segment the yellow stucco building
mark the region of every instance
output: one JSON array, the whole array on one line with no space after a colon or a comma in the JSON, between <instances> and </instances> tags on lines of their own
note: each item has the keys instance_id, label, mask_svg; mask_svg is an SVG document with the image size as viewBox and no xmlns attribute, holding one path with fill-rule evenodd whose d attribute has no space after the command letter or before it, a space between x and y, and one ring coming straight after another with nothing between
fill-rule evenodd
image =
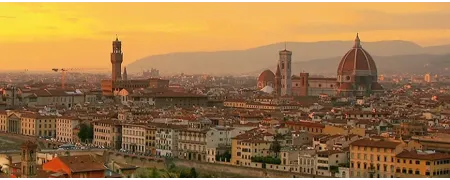
<instances>
[{"instance_id":1,"label":"yellow stucco building","mask_svg":"<svg viewBox=\"0 0 450 180\"><path fill-rule=\"evenodd\" d=\"M405 150L396 156L396 177L405 178L450 178L450 154L441 153L432 151L409 151Z\"/></svg>"},{"instance_id":2,"label":"yellow stucco building","mask_svg":"<svg viewBox=\"0 0 450 180\"><path fill-rule=\"evenodd\" d=\"M404 144L400 142L387 141L383 140L361 139L354 142L350 144L350 177L361 178L366 178L370 177L379 178L391 178L395 177L395 156L403 150Z\"/></svg>"}]
</instances>

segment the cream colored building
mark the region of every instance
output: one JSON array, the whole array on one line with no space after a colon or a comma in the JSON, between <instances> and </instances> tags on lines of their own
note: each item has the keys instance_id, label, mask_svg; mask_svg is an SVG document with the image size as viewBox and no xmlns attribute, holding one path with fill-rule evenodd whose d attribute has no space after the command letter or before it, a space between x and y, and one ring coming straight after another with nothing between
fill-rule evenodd
<instances>
[{"instance_id":1,"label":"cream colored building","mask_svg":"<svg viewBox=\"0 0 450 180\"><path fill-rule=\"evenodd\" d=\"M116 120L99 120L93 122L93 144L99 146L103 146L109 148L117 149L117 150L121 149L122 143L122 126L120 122Z\"/></svg>"},{"instance_id":2,"label":"cream colored building","mask_svg":"<svg viewBox=\"0 0 450 180\"><path fill-rule=\"evenodd\" d=\"M153 123L153 124L156 128L155 145L156 143L156 155L158 156L173 157L177 157L178 153L178 142L180 131L187 128L187 126L185 125L168 124L164 123Z\"/></svg>"},{"instance_id":3,"label":"cream colored building","mask_svg":"<svg viewBox=\"0 0 450 180\"><path fill-rule=\"evenodd\" d=\"M33 113L23 113L21 116L21 134L23 135L41 137L56 137L56 117L54 116L42 116L38 114Z\"/></svg>"},{"instance_id":4,"label":"cream colored building","mask_svg":"<svg viewBox=\"0 0 450 180\"><path fill-rule=\"evenodd\" d=\"M178 158L183 159L199 161L206 161L206 157L207 151L206 152L207 144L207 140L206 136L210 126L210 124L203 123L199 122L190 122L188 128L180 130L178 142Z\"/></svg>"},{"instance_id":5,"label":"cream colored building","mask_svg":"<svg viewBox=\"0 0 450 180\"><path fill-rule=\"evenodd\" d=\"M9 111L8 113L7 111L7 118L6 125L8 134L9 133L17 134L21 134L21 120L20 118L21 114L16 112Z\"/></svg>"},{"instance_id":6,"label":"cream colored building","mask_svg":"<svg viewBox=\"0 0 450 180\"><path fill-rule=\"evenodd\" d=\"M76 142L76 138L74 136L74 130L81 122L81 120L75 117L58 117L56 120L56 139L63 142L73 143Z\"/></svg>"},{"instance_id":7,"label":"cream colored building","mask_svg":"<svg viewBox=\"0 0 450 180\"><path fill-rule=\"evenodd\" d=\"M5 111L0 111L0 132L7 132L7 112Z\"/></svg>"},{"instance_id":8,"label":"cream colored building","mask_svg":"<svg viewBox=\"0 0 450 180\"><path fill-rule=\"evenodd\" d=\"M146 149L145 150L146 144L146 128L147 130L146 124L123 124L122 129L122 149L124 149L128 151L133 152L145 153Z\"/></svg>"}]
</instances>

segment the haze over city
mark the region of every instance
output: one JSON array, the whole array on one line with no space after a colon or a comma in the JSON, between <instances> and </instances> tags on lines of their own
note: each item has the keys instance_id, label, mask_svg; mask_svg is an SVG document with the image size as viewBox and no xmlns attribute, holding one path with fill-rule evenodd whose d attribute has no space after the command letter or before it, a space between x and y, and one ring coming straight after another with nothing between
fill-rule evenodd
<instances>
[{"instance_id":1,"label":"haze over city","mask_svg":"<svg viewBox=\"0 0 450 180\"><path fill-rule=\"evenodd\" d=\"M364 42L395 40L411 41L423 46L450 44L450 32L448 23L444 23L450 16L448 3L249 3L4 3L0 8L0 23L6 25L0 30L1 46L3 57L1 70L45 70L55 67L96 67L107 68L111 42L117 34L124 44L124 66L137 60L152 55L180 52L243 50L280 42L308 42L342 40L351 42L357 32L361 33Z\"/></svg>"},{"instance_id":2,"label":"haze over city","mask_svg":"<svg viewBox=\"0 0 450 180\"><path fill-rule=\"evenodd\" d=\"M0 178L362 178L450 178L450 62L449 3L0 3L0 50L2 54L0 70Z\"/></svg>"}]
</instances>

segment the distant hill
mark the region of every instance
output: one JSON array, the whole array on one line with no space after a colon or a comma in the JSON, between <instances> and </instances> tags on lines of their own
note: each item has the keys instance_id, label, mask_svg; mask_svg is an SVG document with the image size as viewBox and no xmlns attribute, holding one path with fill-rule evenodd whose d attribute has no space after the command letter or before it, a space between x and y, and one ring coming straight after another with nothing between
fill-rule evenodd
<instances>
[{"instance_id":1,"label":"distant hill","mask_svg":"<svg viewBox=\"0 0 450 180\"><path fill-rule=\"evenodd\" d=\"M284 48L284 43L277 43L245 50L207 52L192 52L174 53L149 56L131 63L127 65L127 71L134 73L139 72L143 69L158 68L163 74L182 73L235 74L233 75L250 73L253 74L276 65L278 58L278 52ZM450 45L422 47L412 42L404 41L382 41L378 42L370 42L362 43L363 47L374 57L380 72L387 71L393 71L393 67L398 67L395 63L391 66L390 61L404 62L410 59L415 62L399 63L400 68L409 71L422 63L421 60L427 60L431 58L438 58L445 54L450 53ZM340 59L353 45L353 41L325 41L323 42L287 42L287 49L293 51L293 71L296 73L304 70L312 73L329 72L334 72Z\"/></svg>"}]
</instances>

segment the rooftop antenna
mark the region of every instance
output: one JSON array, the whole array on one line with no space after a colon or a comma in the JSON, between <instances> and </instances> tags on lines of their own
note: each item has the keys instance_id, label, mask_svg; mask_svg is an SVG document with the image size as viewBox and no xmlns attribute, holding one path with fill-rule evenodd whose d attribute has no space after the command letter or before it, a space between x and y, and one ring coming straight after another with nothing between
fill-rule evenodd
<instances>
[{"instance_id":1,"label":"rooftop antenna","mask_svg":"<svg viewBox=\"0 0 450 180\"><path fill-rule=\"evenodd\" d=\"M284 44L285 46L284 50L286 50L287 43L286 40Z\"/></svg>"}]
</instances>

